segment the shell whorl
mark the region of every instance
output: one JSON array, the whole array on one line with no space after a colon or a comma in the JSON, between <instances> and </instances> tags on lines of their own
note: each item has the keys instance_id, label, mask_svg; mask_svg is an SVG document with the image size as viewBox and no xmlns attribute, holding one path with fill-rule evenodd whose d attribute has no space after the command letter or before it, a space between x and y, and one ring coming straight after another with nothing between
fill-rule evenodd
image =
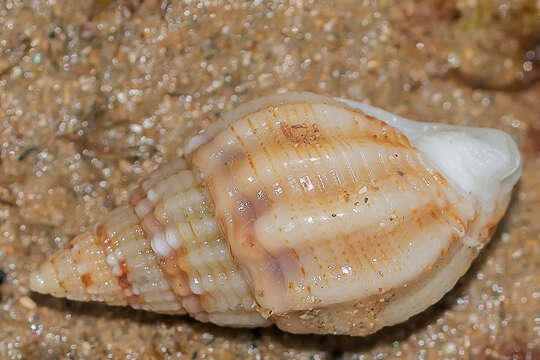
<instances>
[{"instance_id":1,"label":"shell whorl","mask_svg":"<svg viewBox=\"0 0 540 360\"><path fill-rule=\"evenodd\" d=\"M225 229L232 251L253 285L256 300L268 314L282 313L347 302L386 291L419 274L467 232L468 222L474 218L476 212L446 181L442 175L429 168L422 156L399 131L375 119L343 107L325 103L293 104L265 108L231 124L212 140L193 153L193 164L205 177L216 208L217 217Z\"/></svg>"},{"instance_id":2,"label":"shell whorl","mask_svg":"<svg viewBox=\"0 0 540 360\"><path fill-rule=\"evenodd\" d=\"M32 290L84 301L100 301L163 313L188 314L199 320L230 326L264 326L273 323L285 330L297 333L329 333L367 335L384 326L403 321L439 300L464 273L478 253L476 249L486 243L507 206L510 189L518 178L521 161L513 143L508 147L481 148L472 162L460 162L469 150L488 144L465 134L463 128L456 132L459 155L454 158L453 169L462 170L482 161L482 157L507 151L507 162L482 167L498 175L511 170L511 183L504 194L490 194L490 208L450 180L434 158L444 158L454 145L450 141L433 157L416 147L425 128L434 142L438 131L437 125L424 126L408 120L400 120L402 130L339 101L310 94L291 94L284 96L264 98L240 107L190 141L186 149L187 158L177 158L150 174L133 194L130 205L116 209L92 231L77 236L67 248L56 253L30 276ZM469 173L471 180L483 173L477 169ZM507 140L508 134L497 134L493 138ZM495 180L487 175L490 184Z\"/></svg>"}]
</instances>

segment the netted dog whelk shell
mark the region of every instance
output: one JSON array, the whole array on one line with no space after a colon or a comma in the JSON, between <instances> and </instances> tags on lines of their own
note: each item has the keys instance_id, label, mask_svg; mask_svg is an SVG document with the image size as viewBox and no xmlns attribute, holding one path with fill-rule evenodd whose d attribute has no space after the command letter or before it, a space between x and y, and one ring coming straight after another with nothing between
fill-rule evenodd
<instances>
[{"instance_id":1,"label":"netted dog whelk shell","mask_svg":"<svg viewBox=\"0 0 540 360\"><path fill-rule=\"evenodd\" d=\"M167 314L187 314L199 320L227 326L252 327L274 324L287 332L364 335L403 321L437 301L453 287L488 240L507 207L512 189L522 173L519 150L510 136L498 130L413 122L362 103L304 93L291 93L258 99L239 107L189 141L184 158L174 159L150 175L133 195L131 205L116 209L91 231L75 237L66 249L57 252L30 276L30 287L35 291L82 301L97 301Z\"/></svg>"}]
</instances>

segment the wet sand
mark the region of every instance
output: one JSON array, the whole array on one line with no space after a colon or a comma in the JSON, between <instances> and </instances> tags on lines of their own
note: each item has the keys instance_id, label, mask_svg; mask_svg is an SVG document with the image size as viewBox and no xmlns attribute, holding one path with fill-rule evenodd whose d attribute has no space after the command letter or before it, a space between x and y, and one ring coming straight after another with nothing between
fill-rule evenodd
<instances>
[{"instance_id":1,"label":"wet sand","mask_svg":"<svg viewBox=\"0 0 540 360\"><path fill-rule=\"evenodd\" d=\"M534 1L479 1L477 5L436 1L314 1L267 2L99 0L84 2L46 0L22 1L0 0L0 359L445 359L540 359L540 100L540 10ZM230 329L199 323L184 316L164 316L123 308L72 302L28 292L28 275L39 263L81 231L85 231L116 206L125 204L137 181L167 159L180 155L185 140L242 102L264 95L289 90L303 90L364 101L413 119L499 128L513 135L520 144L524 159L524 172L509 209L496 235L458 285L437 304L404 324L385 329L367 338L291 335L272 328L250 330Z\"/></svg>"}]
</instances>

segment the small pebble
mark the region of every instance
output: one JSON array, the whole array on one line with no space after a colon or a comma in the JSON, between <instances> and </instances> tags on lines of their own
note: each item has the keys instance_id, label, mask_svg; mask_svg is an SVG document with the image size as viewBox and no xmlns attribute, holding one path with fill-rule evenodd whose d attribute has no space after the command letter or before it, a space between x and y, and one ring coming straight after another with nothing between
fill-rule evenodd
<instances>
[{"instance_id":1,"label":"small pebble","mask_svg":"<svg viewBox=\"0 0 540 360\"><path fill-rule=\"evenodd\" d=\"M32 299L27 296L24 296L19 299L20 304L24 307L30 310L34 310L36 308L36 304Z\"/></svg>"},{"instance_id":2,"label":"small pebble","mask_svg":"<svg viewBox=\"0 0 540 360\"><path fill-rule=\"evenodd\" d=\"M90 354L91 348L91 344L85 341L82 344L82 351L84 356L89 356Z\"/></svg>"}]
</instances>

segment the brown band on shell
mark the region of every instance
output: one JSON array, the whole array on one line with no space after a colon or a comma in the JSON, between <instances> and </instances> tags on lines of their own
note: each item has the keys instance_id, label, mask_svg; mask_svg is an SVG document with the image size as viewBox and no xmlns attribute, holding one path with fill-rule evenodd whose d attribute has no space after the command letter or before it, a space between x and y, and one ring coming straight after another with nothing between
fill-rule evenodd
<instances>
[{"instance_id":1,"label":"brown band on shell","mask_svg":"<svg viewBox=\"0 0 540 360\"><path fill-rule=\"evenodd\" d=\"M249 253L256 253L259 258L255 261L259 272L261 267L266 274L271 274L272 281L280 288L285 288L284 278L277 260L258 243L254 235L253 225L257 217L268 208L270 201L264 190L259 191L256 197L247 196L236 185L233 179L231 168L234 162L240 159L245 158L257 178L256 168L246 145L236 131L233 123L229 127L239 146L231 151L222 151L215 154L213 146L203 146L199 148L197 156L203 158L205 152L215 155L217 161L212 168L198 168L200 172L212 174L211 180L206 184L217 208L232 210L216 214L222 228L228 234L229 244L234 254L239 257L238 262L243 269L247 279L251 284L252 296L259 298L266 296L263 290L266 286L262 284L255 284L253 280L253 268L245 267L248 262L240 256L245 252L241 248L247 248ZM310 135L308 125L289 125L284 122L280 122L280 130L287 141L297 143L319 139ZM256 135L256 130L248 115L247 122L252 132ZM223 192L228 193L231 198L221 198L218 194ZM262 150L270 161L271 157L266 152L264 144L260 144ZM260 309L265 313L270 314L272 309ZM318 132L318 128L312 127L313 133Z\"/></svg>"},{"instance_id":2,"label":"brown band on shell","mask_svg":"<svg viewBox=\"0 0 540 360\"><path fill-rule=\"evenodd\" d=\"M343 108L344 108L357 115L364 120L366 120L371 123L372 128L372 132L363 134L367 137L370 138L380 145L389 145L403 147L409 149L416 149L410 143L408 138L400 131L388 125L384 122L374 117L363 112L362 110L350 107L346 104L342 102L338 102L333 104ZM313 104L308 104L313 116L316 116ZM354 136L354 134L347 134L347 136Z\"/></svg>"},{"instance_id":3,"label":"brown band on shell","mask_svg":"<svg viewBox=\"0 0 540 360\"><path fill-rule=\"evenodd\" d=\"M78 262L77 258L73 255L74 249L74 242L72 241L71 240L67 247L67 251L70 251L73 263L73 272L76 273L80 280L87 294L88 295L89 295L88 290L88 288L92 286L94 283L92 279L91 274L88 272L81 274L78 269Z\"/></svg>"},{"instance_id":4,"label":"brown band on shell","mask_svg":"<svg viewBox=\"0 0 540 360\"><path fill-rule=\"evenodd\" d=\"M146 199L146 194L144 190L139 186L131 193L131 195L129 201L129 202L135 209L137 205L139 205L137 204L145 199Z\"/></svg>"},{"instance_id":5,"label":"brown band on shell","mask_svg":"<svg viewBox=\"0 0 540 360\"><path fill-rule=\"evenodd\" d=\"M152 248L159 257L160 267L168 276L169 285L175 289L175 293L182 296L182 302L187 311L194 315L203 311L209 312L238 310L242 309L252 311L253 298L247 294L247 287L243 279L239 278L237 268L232 262L229 250L223 247L226 243L214 215L213 204L206 190L201 185L201 177L189 168L174 172L161 172L161 176L153 176L151 181L147 180L143 182L145 195L139 190L135 193L136 199L132 203L148 238L152 240Z\"/></svg>"},{"instance_id":6,"label":"brown band on shell","mask_svg":"<svg viewBox=\"0 0 540 360\"><path fill-rule=\"evenodd\" d=\"M119 261L119 266L122 272L122 275L118 277L118 280L121 287L125 289L133 289L133 287L131 283L128 279L129 271L130 273L128 266L127 268L126 263L124 259L123 259Z\"/></svg>"},{"instance_id":7,"label":"brown band on shell","mask_svg":"<svg viewBox=\"0 0 540 360\"><path fill-rule=\"evenodd\" d=\"M382 144L386 144L394 146L399 145L409 149L416 149L410 143L408 138L402 133L396 129L388 125L382 121L357 109L352 109L351 111L359 114L375 124L378 124L381 128L380 132L372 135L373 139Z\"/></svg>"},{"instance_id":8,"label":"brown band on shell","mask_svg":"<svg viewBox=\"0 0 540 360\"><path fill-rule=\"evenodd\" d=\"M128 270L126 266L120 266L121 275L117 273L112 265L107 260L106 262L109 266L111 271L116 278L119 286L122 289L128 303L136 309L141 302L140 295L133 293L133 285L128 279ZM107 227L105 222L101 222L95 227L96 240L96 244L101 247L106 257L114 253L115 249L113 240L108 234Z\"/></svg>"},{"instance_id":9,"label":"brown band on shell","mask_svg":"<svg viewBox=\"0 0 540 360\"><path fill-rule=\"evenodd\" d=\"M93 285L93 281L91 277L91 274L87 272L86 272L80 276L81 281L86 289Z\"/></svg>"},{"instance_id":10,"label":"brown band on shell","mask_svg":"<svg viewBox=\"0 0 540 360\"><path fill-rule=\"evenodd\" d=\"M179 266L178 255L185 251L185 248L181 247L178 249L173 249L168 255L164 256L159 254L154 251L156 261L169 285L177 300L188 313L194 315L203 309L200 296L192 292L190 287L188 274ZM148 208L145 214L138 212L136 214L145 233L148 240L151 241L155 236L165 237L165 226L154 216L154 206L147 197L146 193L142 188L138 188L135 192L131 202L136 209L139 204L144 202ZM159 180L155 179L154 184Z\"/></svg>"},{"instance_id":11,"label":"brown band on shell","mask_svg":"<svg viewBox=\"0 0 540 360\"><path fill-rule=\"evenodd\" d=\"M216 216L222 228L228 236L229 245L232 249L232 253L238 255L244 252L240 248L253 248L260 257L256 262L259 269L264 269L267 274L271 275L272 281L281 288L285 289L284 277L278 264L277 260L260 245L254 235L253 225L258 215L257 210L253 203L253 200L243 195L239 189L231 182L232 178L229 167L233 165L227 161L222 161L219 169L213 170L220 175L214 174L211 181L205 184L211 197L214 201L216 209L221 208L228 208L231 204L233 209L240 210L229 213L216 213ZM245 278L251 285L250 289L251 295L255 298L260 297L264 297L266 294L260 292L260 284L254 284L252 277L252 269L244 267L245 259L236 259L238 264L244 271ZM232 198L224 199L218 196L218 193L227 193L228 192ZM269 309L258 309L263 313L270 314ZM229 206L224 206L223 202L227 202ZM230 228L230 224L234 224L234 228ZM233 216L228 220L227 216Z\"/></svg>"},{"instance_id":12,"label":"brown band on shell","mask_svg":"<svg viewBox=\"0 0 540 360\"><path fill-rule=\"evenodd\" d=\"M60 273L56 265L56 259L55 254L49 261L56 275L56 278L60 287L66 294L68 293L68 289L67 288L63 282L60 277Z\"/></svg>"},{"instance_id":13,"label":"brown band on shell","mask_svg":"<svg viewBox=\"0 0 540 360\"><path fill-rule=\"evenodd\" d=\"M175 294L182 296L190 296L194 294L190 291L188 276L184 271L178 267L177 260L177 255L175 249L167 256L163 256L156 253L155 255L159 260L159 264L164 274L169 281L169 282L181 284L182 291ZM157 220L152 211L150 211L140 220L148 239L152 239L156 236L165 236L165 227ZM177 290L180 288L175 288L173 289Z\"/></svg>"},{"instance_id":14,"label":"brown band on shell","mask_svg":"<svg viewBox=\"0 0 540 360\"><path fill-rule=\"evenodd\" d=\"M175 295L181 299L184 297L193 295L193 294L189 286L189 279L187 274L183 270L178 267L177 257L177 253L173 253L167 257L160 257L156 253L156 258L159 259L159 264L165 277L168 281Z\"/></svg>"},{"instance_id":15,"label":"brown band on shell","mask_svg":"<svg viewBox=\"0 0 540 360\"><path fill-rule=\"evenodd\" d=\"M72 240L63 251L67 252L71 262L69 268L72 278L77 280L80 288L85 294L77 293L73 282L69 289L72 293L70 298L81 300L81 295L83 300L102 301L117 305L126 305L126 300L112 272L105 259L106 255L101 246L97 241L95 233L92 231L81 234ZM104 282L109 282L106 293L103 293L99 290ZM99 259L103 261L105 268L101 268L96 263L89 259L97 260L99 264ZM99 254L94 253L90 249L98 250ZM93 265L88 267L89 263Z\"/></svg>"}]
</instances>

